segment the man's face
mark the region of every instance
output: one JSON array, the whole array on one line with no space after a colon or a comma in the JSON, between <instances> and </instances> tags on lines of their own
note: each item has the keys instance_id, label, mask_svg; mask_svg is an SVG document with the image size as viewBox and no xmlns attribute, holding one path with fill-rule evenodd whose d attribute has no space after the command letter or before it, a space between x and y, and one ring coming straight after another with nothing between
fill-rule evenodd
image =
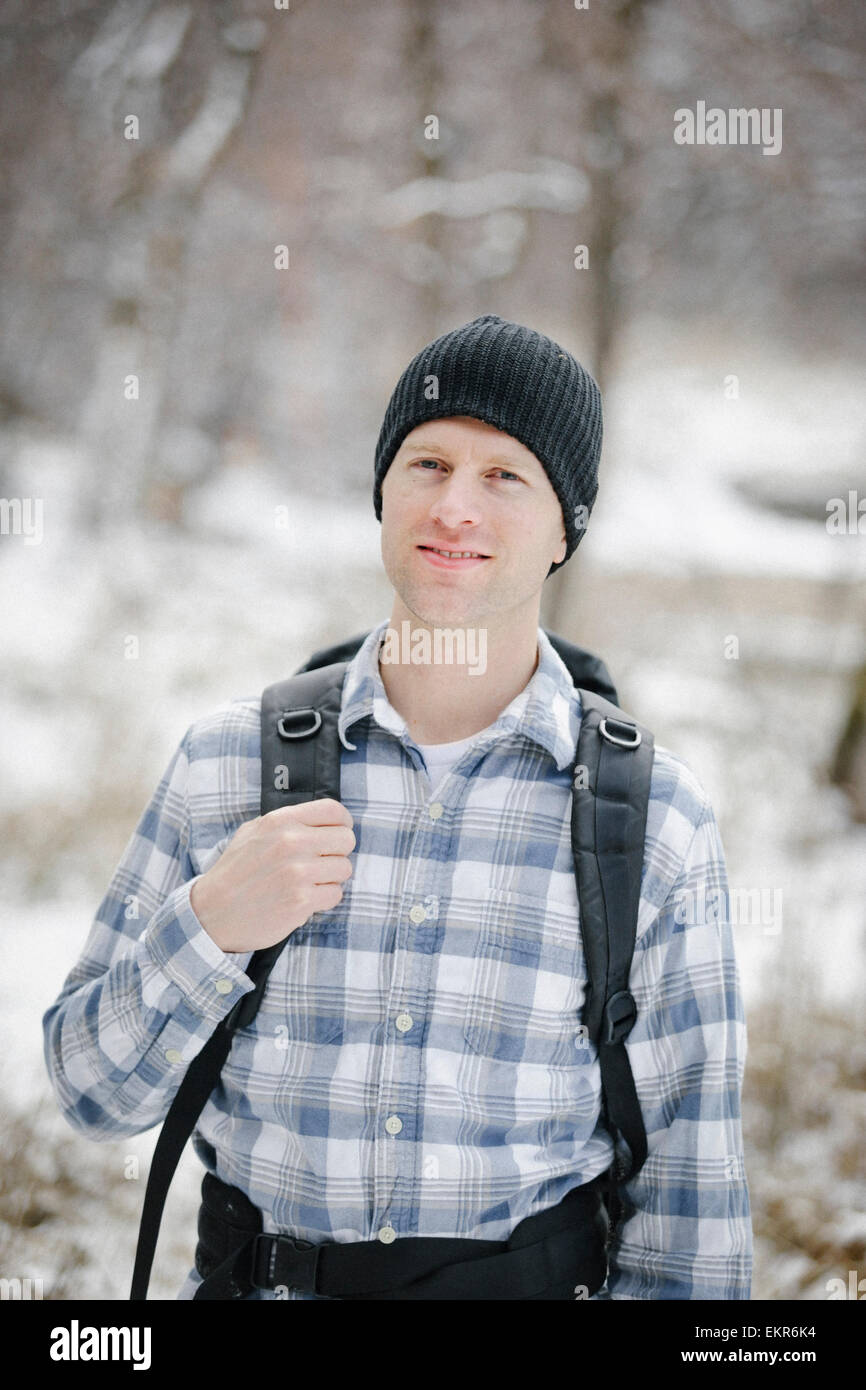
<instances>
[{"instance_id":1,"label":"man's face","mask_svg":"<svg viewBox=\"0 0 866 1390\"><path fill-rule=\"evenodd\" d=\"M426 623L438 625L471 624L487 616L531 605L537 612L542 586L552 563L563 561L567 547L561 506L544 468L534 454L517 439L473 417L458 416L423 422L406 435L382 482L382 558L388 577L408 610ZM452 560L431 553L430 547L452 551L477 552L488 558Z\"/></svg>"}]
</instances>

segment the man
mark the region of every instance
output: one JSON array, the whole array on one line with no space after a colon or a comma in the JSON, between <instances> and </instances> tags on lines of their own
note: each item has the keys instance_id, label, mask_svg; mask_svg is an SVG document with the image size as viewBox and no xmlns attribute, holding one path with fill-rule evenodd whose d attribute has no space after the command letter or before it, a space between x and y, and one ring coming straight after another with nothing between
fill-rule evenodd
<instances>
[{"instance_id":1,"label":"man","mask_svg":"<svg viewBox=\"0 0 866 1390\"><path fill-rule=\"evenodd\" d=\"M162 1120L188 1063L251 984L244 972L252 951L292 936L277 961L253 1027L240 1031L193 1139L205 1167L261 1211L265 1229L313 1242L409 1242L425 1237L504 1242L568 1198L589 1198L612 1161L612 1141L600 1117L601 1081L596 1051L576 1028L586 983L570 835L571 778L581 698L538 621L543 580L574 553L595 499L602 427L599 388L569 352L528 328L489 314L436 339L413 358L394 390L377 444L373 498L395 604L350 662L341 692L341 801L322 799L259 816L259 698L237 701L190 726L132 838L96 918L83 956L44 1020L47 1065L64 1114L82 1132L108 1137L140 1132ZM549 1298L748 1299L752 1237L739 1117L746 1034L730 923L693 921L681 905L727 885L722 843L708 797L684 761L656 746L648 813L637 936L630 986L639 1013L627 1047L647 1134L648 1158L626 1187L631 1204L611 1247L607 1282L570 1267L537 1296ZM407 624L414 640L457 629L484 662L403 661L392 640ZM248 1297L317 1298L317 1293L257 1287ZM202 1275L193 1269L179 1297L193 1298ZM147 925L127 917L128 902L139 903Z\"/></svg>"}]
</instances>

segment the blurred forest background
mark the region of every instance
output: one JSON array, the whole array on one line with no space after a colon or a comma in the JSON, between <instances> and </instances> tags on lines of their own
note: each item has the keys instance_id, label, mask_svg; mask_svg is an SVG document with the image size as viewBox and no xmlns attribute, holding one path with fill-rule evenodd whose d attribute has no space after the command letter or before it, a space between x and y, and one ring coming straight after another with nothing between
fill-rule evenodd
<instances>
[{"instance_id":1,"label":"blurred forest background","mask_svg":"<svg viewBox=\"0 0 866 1390\"><path fill-rule=\"evenodd\" d=\"M154 1134L97 1145L72 1132L59 1115L44 1069L40 1020L76 958L121 850L187 725L214 707L291 672L316 648L369 628L391 611L372 502L373 449L389 394L408 359L436 334L489 311L534 326L565 344L595 373L605 396L605 436L599 499L579 552L544 588L542 624L604 656L627 708L692 765L719 814L732 888L782 894L783 920L736 927L750 1038L744 1105L756 1245L755 1299L827 1299L832 1278L866 1277L866 585L866 399L863 395L866 9L856 0L592 0L583 10L566 0L208 2L0 0L0 583L3 637L0 820L4 886L0 1275L43 1280L45 1298L125 1298ZM675 112L697 106L781 110L782 148L675 143ZM200 1168L188 1152L169 1200L150 1296L174 1299L192 1261Z\"/></svg>"}]
</instances>

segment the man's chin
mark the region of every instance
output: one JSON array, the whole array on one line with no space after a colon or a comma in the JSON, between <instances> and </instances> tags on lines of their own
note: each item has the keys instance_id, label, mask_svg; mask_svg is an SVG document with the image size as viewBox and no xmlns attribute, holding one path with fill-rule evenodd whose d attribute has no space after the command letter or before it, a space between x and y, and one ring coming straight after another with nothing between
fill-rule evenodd
<instances>
[{"instance_id":1,"label":"man's chin","mask_svg":"<svg viewBox=\"0 0 866 1390\"><path fill-rule=\"evenodd\" d=\"M456 598L443 600L441 596L432 597L427 591L419 593L402 593L400 596L407 611L410 622L422 624L430 628L461 627L483 625L488 614L487 606Z\"/></svg>"}]
</instances>

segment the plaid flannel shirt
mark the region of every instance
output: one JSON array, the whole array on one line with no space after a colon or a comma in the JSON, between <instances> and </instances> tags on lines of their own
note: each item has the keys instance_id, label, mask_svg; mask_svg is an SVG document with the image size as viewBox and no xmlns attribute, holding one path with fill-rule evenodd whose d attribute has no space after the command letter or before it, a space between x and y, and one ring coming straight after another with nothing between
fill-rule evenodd
<instances>
[{"instance_id":1,"label":"plaid flannel shirt","mask_svg":"<svg viewBox=\"0 0 866 1390\"><path fill-rule=\"evenodd\" d=\"M345 672L340 718L341 800L353 816L357 842L342 901L295 930L272 972L257 1020L239 1033L192 1140L199 1158L218 1178L241 1187L262 1211L265 1232L287 1231L315 1243L424 1236L506 1239L516 1224L607 1169L613 1145L600 1120L600 1071L595 1049L578 1027L586 980L570 834L571 779L581 702L567 669L539 626L539 663L529 682L433 788L422 755L386 695L376 660L386 618L369 635ZM752 1234L739 1111L747 1038L732 930L728 921L682 922L681 894L728 890L724 855L715 815L700 783L684 761L657 744L652 777L635 954L630 981L639 1016L626 1043L648 1137L648 1159L625 1189L635 1207L614 1238L603 1299L736 1299L750 1297ZM97 1140L136 1134L162 1122L188 1064L252 983L243 972L251 953L224 953L205 931L188 902L191 885L215 862L242 822L260 815L259 695L230 702L190 725L125 848L74 969L43 1019L45 1061L60 1107L72 1127ZM192 1269L178 1297L191 1299L200 1276ZM323 1297L292 1290L288 1298Z\"/></svg>"}]
</instances>

